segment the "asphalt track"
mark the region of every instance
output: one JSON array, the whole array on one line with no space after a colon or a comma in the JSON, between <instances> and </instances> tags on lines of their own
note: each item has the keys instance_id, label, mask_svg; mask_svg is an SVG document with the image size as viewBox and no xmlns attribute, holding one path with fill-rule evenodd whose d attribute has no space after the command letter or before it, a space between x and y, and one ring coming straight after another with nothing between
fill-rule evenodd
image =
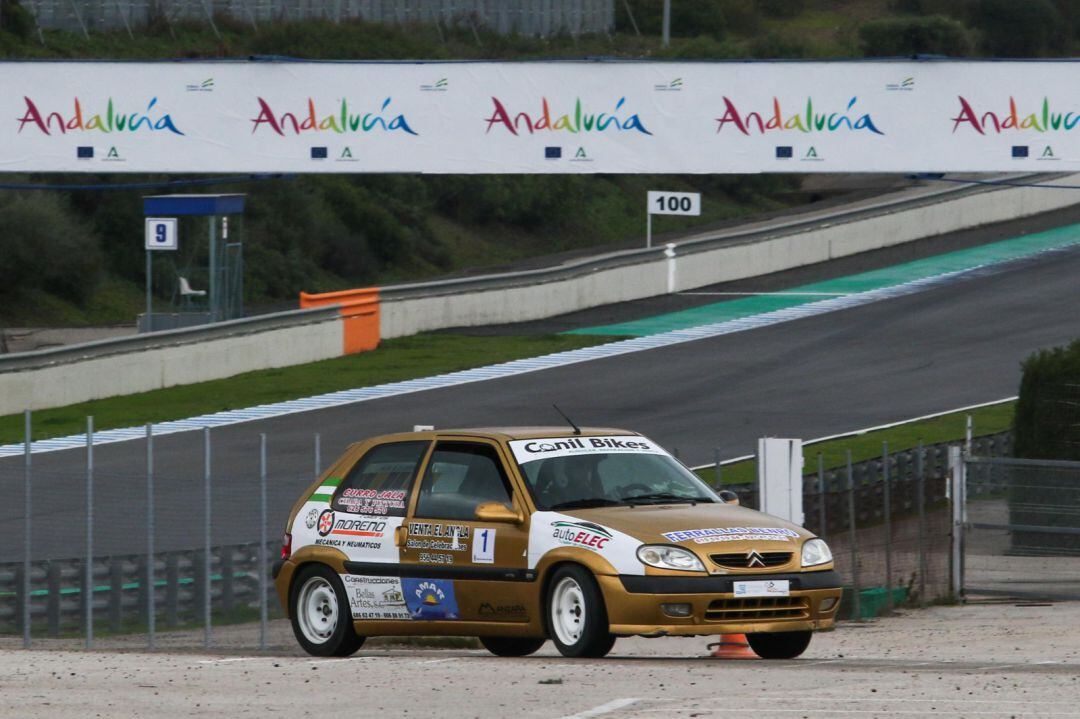
<instances>
[{"instance_id":1,"label":"asphalt track","mask_svg":"<svg viewBox=\"0 0 1080 719\"><path fill-rule=\"evenodd\" d=\"M1080 249L1073 248L1003 265L992 271L917 294L737 334L490 381L416 393L222 428L213 431L213 543L240 542L257 538L258 433L269 435L272 527L280 527L288 509L312 474L312 434L321 432L324 457L334 457L351 441L378 433L411 429L415 423L444 427L556 423L550 404L555 401L580 424L627 427L643 432L678 452L688 464L708 462L719 445L725 456L749 453L759 436L813 437L896 420L1015 394L1022 359L1038 348L1061 344L1080 335ZM203 534L203 438L199 432L161 437L156 443L158 548L197 547ZM143 531L145 450L141 442L122 442L95 449L96 553L138 551L131 544ZM81 450L35 455L34 555L78 555L83 544L85 459ZM17 458L0 462L0 481L4 486L0 538L7 547L21 546L21 462Z\"/></svg>"}]
</instances>

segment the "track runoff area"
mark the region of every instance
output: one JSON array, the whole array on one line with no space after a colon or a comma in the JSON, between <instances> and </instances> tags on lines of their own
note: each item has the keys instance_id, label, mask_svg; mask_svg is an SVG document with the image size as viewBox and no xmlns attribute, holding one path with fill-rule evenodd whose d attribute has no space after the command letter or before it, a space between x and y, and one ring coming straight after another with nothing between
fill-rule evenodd
<instances>
[{"instance_id":1,"label":"track runoff area","mask_svg":"<svg viewBox=\"0 0 1080 719\"><path fill-rule=\"evenodd\" d=\"M548 647L528 658L497 658L481 650L367 647L348 659L315 659L300 655L286 622L274 622L271 652L255 655L241 649L229 652L230 628L217 629L219 649L214 655L195 653L139 653L141 637L132 639L132 650L106 654L64 649L0 652L0 716L70 718L135 716L151 719L181 716L305 716L576 717L880 717L1075 717L1080 696L1080 633L1068 629L1080 623L1080 602L1035 606L994 604L936 607L864 623L842 623L836 631L818 634L803 657L792 661L708 658L702 638L622 639L604 660L566 660Z\"/></svg>"}]
</instances>

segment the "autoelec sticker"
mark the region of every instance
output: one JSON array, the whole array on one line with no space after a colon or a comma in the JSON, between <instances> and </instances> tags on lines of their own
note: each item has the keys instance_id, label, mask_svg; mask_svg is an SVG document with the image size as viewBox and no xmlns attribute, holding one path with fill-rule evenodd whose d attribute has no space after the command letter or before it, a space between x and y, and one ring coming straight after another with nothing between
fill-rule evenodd
<instances>
[{"instance_id":1,"label":"autoelec sticker","mask_svg":"<svg viewBox=\"0 0 1080 719\"><path fill-rule=\"evenodd\" d=\"M566 545L582 547L595 550L602 550L613 537L612 533L604 527L590 522L580 521L557 520L552 522L553 538Z\"/></svg>"},{"instance_id":2,"label":"autoelec sticker","mask_svg":"<svg viewBox=\"0 0 1080 719\"><path fill-rule=\"evenodd\" d=\"M454 590L453 582L448 580L403 578L401 581L407 607L412 618L419 620L455 620L459 618L459 612Z\"/></svg>"},{"instance_id":3,"label":"autoelec sticker","mask_svg":"<svg viewBox=\"0 0 1080 719\"><path fill-rule=\"evenodd\" d=\"M681 542L691 540L696 543L701 544L730 541L750 540L771 541L788 541L799 536L797 532L787 528L763 527L725 527L721 528L708 528L668 532L661 534L671 542Z\"/></svg>"},{"instance_id":4,"label":"autoelec sticker","mask_svg":"<svg viewBox=\"0 0 1080 719\"><path fill-rule=\"evenodd\" d=\"M529 532L528 560L530 569L535 568L548 552L572 549L584 550L597 554L612 566L618 574L644 575L644 565L637 559L636 550L642 543L639 539L614 529L566 513L542 511L533 514Z\"/></svg>"},{"instance_id":5,"label":"autoelec sticker","mask_svg":"<svg viewBox=\"0 0 1080 719\"><path fill-rule=\"evenodd\" d=\"M575 437L549 438L533 440L516 440L509 443L516 460L521 464L541 459L588 454L637 453L666 455L668 453L647 438L636 436L608 436L606 437Z\"/></svg>"},{"instance_id":6,"label":"autoelec sticker","mask_svg":"<svg viewBox=\"0 0 1080 719\"><path fill-rule=\"evenodd\" d=\"M394 577L366 576L345 574L340 575L348 598L353 619L376 620L380 619L399 620L410 620L412 616L407 605L400 578Z\"/></svg>"}]
</instances>

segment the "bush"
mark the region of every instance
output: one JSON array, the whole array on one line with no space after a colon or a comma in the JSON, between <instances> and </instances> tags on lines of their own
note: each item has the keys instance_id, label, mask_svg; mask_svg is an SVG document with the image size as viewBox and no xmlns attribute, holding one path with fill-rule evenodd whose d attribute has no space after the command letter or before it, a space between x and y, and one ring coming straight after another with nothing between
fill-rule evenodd
<instances>
[{"instance_id":1,"label":"bush","mask_svg":"<svg viewBox=\"0 0 1080 719\"><path fill-rule=\"evenodd\" d=\"M931 54L955 56L965 56L971 54L972 46L968 32L961 22L939 15L927 17L895 18L867 22L859 28L859 34L864 53L868 56L888 57L921 54Z\"/></svg>"},{"instance_id":2,"label":"bush","mask_svg":"<svg viewBox=\"0 0 1080 719\"><path fill-rule=\"evenodd\" d=\"M19 0L6 0L0 3L0 29L5 31L21 39L28 39L32 34L36 26L36 21L32 13L21 5Z\"/></svg>"},{"instance_id":3,"label":"bush","mask_svg":"<svg viewBox=\"0 0 1080 719\"><path fill-rule=\"evenodd\" d=\"M718 39L722 38L726 30L725 13L720 3L697 0L693 2L680 2L676 0L671 4L671 37L694 37L708 35ZM638 28L643 35L659 36L662 32L663 0L630 0L629 5ZM619 32L633 32L633 28L622 2L616 4L616 27Z\"/></svg>"},{"instance_id":4,"label":"bush","mask_svg":"<svg viewBox=\"0 0 1080 719\"><path fill-rule=\"evenodd\" d=\"M55 194L16 194L4 197L0 202L0 236L4 250L4 261L0 263L0 295L10 301L25 291L43 289L75 302L86 301L96 286L101 268L101 255L96 237L74 217L68 205Z\"/></svg>"},{"instance_id":5,"label":"bush","mask_svg":"<svg viewBox=\"0 0 1080 719\"><path fill-rule=\"evenodd\" d=\"M1043 459L1080 460L1080 339L1067 346L1042 350L1029 357L1022 365L1023 372L1015 421L1015 449L1017 457Z\"/></svg>"}]
</instances>

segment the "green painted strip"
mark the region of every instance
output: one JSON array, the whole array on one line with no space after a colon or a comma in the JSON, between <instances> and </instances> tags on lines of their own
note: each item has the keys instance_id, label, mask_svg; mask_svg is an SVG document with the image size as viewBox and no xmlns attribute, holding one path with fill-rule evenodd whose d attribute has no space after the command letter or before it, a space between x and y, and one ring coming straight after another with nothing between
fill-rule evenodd
<instances>
[{"instance_id":1,"label":"green painted strip","mask_svg":"<svg viewBox=\"0 0 1080 719\"><path fill-rule=\"evenodd\" d=\"M323 480L322 484L323 486L336 487L340 485L343 480L343 477L330 477Z\"/></svg>"},{"instance_id":2,"label":"green painted strip","mask_svg":"<svg viewBox=\"0 0 1080 719\"><path fill-rule=\"evenodd\" d=\"M329 502L332 498L332 494L313 494L308 501L319 502Z\"/></svg>"},{"instance_id":3,"label":"green painted strip","mask_svg":"<svg viewBox=\"0 0 1080 719\"><path fill-rule=\"evenodd\" d=\"M59 595L82 594L82 586L77 587L68 587L60 589ZM141 582L135 581L121 584L121 590L134 590L141 588ZM30 591L32 597L48 596L50 592L47 588ZM113 590L111 585L97 585L91 591L96 592L105 592ZM177 584L184 585L193 584L196 580L192 578L178 578ZM249 576L249 572L234 572L233 579L241 579ZM163 587L167 585L167 580L161 579L155 579L154 587ZM18 592L0 592L0 597L8 597L19 596ZM211 582L221 581L224 576L220 574L211 574Z\"/></svg>"},{"instance_id":4,"label":"green painted strip","mask_svg":"<svg viewBox=\"0 0 1080 719\"><path fill-rule=\"evenodd\" d=\"M1080 244L1080 225L1071 225L1042 232L939 255L872 271L786 289L787 293L815 293L850 294L893 286L946 273L1023 258L1041 252ZM822 297L775 294L724 301L680 311L621 323L571 330L565 334L642 336L743 318L818 301Z\"/></svg>"}]
</instances>

